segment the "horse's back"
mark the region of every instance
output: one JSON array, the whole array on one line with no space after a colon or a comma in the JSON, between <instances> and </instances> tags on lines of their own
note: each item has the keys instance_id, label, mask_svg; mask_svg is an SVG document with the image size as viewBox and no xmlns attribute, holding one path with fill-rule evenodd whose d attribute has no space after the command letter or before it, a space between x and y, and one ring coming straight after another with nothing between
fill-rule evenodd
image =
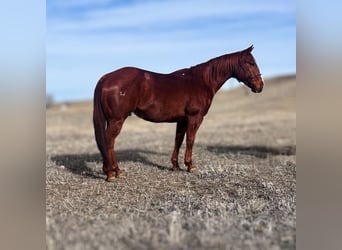
<instances>
[{"instance_id":1,"label":"horse's back","mask_svg":"<svg viewBox=\"0 0 342 250\"><path fill-rule=\"evenodd\" d=\"M116 84L121 81L128 80L132 79L136 77L143 72L142 71L142 70L138 68L132 67L124 67L108 73L104 75L100 78L99 82L109 82L109 84Z\"/></svg>"}]
</instances>

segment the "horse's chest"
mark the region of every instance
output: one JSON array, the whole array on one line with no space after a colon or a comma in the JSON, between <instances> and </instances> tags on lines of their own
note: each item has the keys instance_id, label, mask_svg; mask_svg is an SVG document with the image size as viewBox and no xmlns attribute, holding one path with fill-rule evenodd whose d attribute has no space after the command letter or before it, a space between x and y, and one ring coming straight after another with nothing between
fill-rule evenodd
<instances>
[{"instance_id":1,"label":"horse's chest","mask_svg":"<svg viewBox=\"0 0 342 250\"><path fill-rule=\"evenodd\" d=\"M211 103L211 99L202 97L204 98L195 98L189 101L186 107L186 114L189 115L200 115L204 116L207 113Z\"/></svg>"}]
</instances>

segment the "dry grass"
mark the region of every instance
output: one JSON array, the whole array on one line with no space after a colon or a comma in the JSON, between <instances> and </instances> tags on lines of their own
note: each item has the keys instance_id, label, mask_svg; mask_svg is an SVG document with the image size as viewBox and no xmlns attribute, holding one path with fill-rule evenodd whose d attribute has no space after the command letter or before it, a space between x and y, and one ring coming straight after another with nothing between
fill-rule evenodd
<instances>
[{"instance_id":1,"label":"dry grass","mask_svg":"<svg viewBox=\"0 0 342 250\"><path fill-rule=\"evenodd\" d=\"M174 140L175 124L152 124L132 116L127 120L116 144L118 158L120 166L126 173L127 177L112 183L105 182L102 172L101 159L94 141L91 119L92 106L89 102L74 104L63 110L58 105L47 111L47 123L46 204L46 239L47 249L295 249L296 234L296 149L295 78L286 78L269 81L261 95L250 94L245 95L244 88L229 92L220 91L196 138L193 158L199 170L191 175L185 171L176 172L168 171L171 167L170 159ZM183 162L184 149L182 147L180 162Z\"/></svg>"}]
</instances>

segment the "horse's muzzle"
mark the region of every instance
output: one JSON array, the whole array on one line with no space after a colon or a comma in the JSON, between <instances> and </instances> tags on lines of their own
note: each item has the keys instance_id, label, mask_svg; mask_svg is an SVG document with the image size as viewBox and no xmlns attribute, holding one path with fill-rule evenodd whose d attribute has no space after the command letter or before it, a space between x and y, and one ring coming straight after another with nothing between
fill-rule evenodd
<instances>
[{"instance_id":1,"label":"horse's muzzle","mask_svg":"<svg viewBox=\"0 0 342 250\"><path fill-rule=\"evenodd\" d=\"M251 88L252 92L257 93L258 93L262 92L264 84L263 84L258 88L253 88L255 87Z\"/></svg>"}]
</instances>

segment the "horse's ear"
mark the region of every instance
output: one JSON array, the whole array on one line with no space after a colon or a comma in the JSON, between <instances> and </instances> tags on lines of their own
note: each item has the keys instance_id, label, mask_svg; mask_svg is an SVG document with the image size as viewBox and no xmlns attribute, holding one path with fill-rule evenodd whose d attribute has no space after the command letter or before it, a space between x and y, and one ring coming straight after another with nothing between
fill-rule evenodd
<instances>
[{"instance_id":1,"label":"horse's ear","mask_svg":"<svg viewBox=\"0 0 342 250\"><path fill-rule=\"evenodd\" d=\"M252 44L250 47L240 52L242 52L242 55L247 55L251 53L254 47Z\"/></svg>"},{"instance_id":2,"label":"horse's ear","mask_svg":"<svg viewBox=\"0 0 342 250\"><path fill-rule=\"evenodd\" d=\"M240 51L240 55L242 56L246 56L250 54L251 54L251 53L254 48L254 47L252 44L250 47L244 50Z\"/></svg>"},{"instance_id":3,"label":"horse's ear","mask_svg":"<svg viewBox=\"0 0 342 250\"><path fill-rule=\"evenodd\" d=\"M244 52L249 53L251 53L254 48L254 47L252 44L251 46L244 51Z\"/></svg>"}]
</instances>

